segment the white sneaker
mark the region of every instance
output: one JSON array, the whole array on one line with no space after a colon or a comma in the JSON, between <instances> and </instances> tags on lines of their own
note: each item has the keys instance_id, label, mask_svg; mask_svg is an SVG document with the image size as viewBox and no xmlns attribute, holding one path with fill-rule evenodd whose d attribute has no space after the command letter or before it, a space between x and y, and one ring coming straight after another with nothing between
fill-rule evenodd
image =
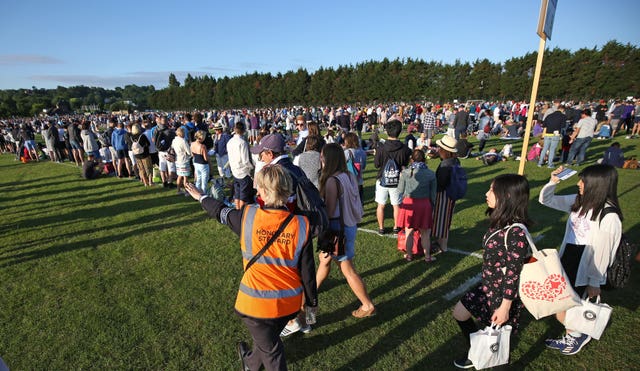
<instances>
[{"instance_id":1,"label":"white sneaker","mask_svg":"<svg viewBox=\"0 0 640 371\"><path fill-rule=\"evenodd\" d=\"M282 337L286 337L291 335L301 330L302 327L297 319L294 319L292 323L286 325L284 329L281 331L280 336ZM310 331L310 326L309 329Z\"/></svg>"}]
</instances>

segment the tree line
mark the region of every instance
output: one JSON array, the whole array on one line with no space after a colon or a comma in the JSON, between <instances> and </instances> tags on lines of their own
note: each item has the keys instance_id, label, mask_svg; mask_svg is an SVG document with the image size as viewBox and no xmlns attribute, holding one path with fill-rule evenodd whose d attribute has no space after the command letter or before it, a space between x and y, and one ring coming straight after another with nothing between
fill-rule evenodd
<instances>
[{"instance_id":1,"label":"tree line","mask_svg":"<svg viewBox=\"0 0 640 371\"><path fill-rule=\"evenodd\" d=\"M468 62L455 61L452 65L434 61L403 59L361 62L355 65L321 68L310 74L305 68L276 74L255 72L233 77L187 76L182 84L172 73L169 77L169 86L158 91L152 86L129 85L111 90L102 88L81 86L51 89L25 89L0 91L0 117L33 115L60 105L73 111L92 110L151 109L176 110L297 105L312 105L427 100L435 102L476 99L491 100L529 100L537 55L537 51L518 57L514 57L502 63L495 63L485 59ZM557 98L576 100L636 96L640 87L640 49L634 45L611 41L600 48L582 48L574 52L558 48L545 51L538 98L546 100Z\"/></svg>"}]
</instances>

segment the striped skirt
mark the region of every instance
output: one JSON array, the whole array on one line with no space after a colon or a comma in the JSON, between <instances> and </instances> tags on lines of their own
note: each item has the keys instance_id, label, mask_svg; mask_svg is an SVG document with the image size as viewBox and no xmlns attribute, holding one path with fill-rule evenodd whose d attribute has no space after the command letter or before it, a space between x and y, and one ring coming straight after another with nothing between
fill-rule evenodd
<instances>
[{"instance_id":1,"label":"striped skirt","mask_svg":"<svg viewBox=\"0 0 640 371\"><path fill-rule=\"evenodd\" d=\"M432 236L436 238L440 238L444 239L448 238L449 231L451 224L455 203L456 202L448 198L445 191L437 192L433 212L433 219Z\"/></svg>"}]
</instances>

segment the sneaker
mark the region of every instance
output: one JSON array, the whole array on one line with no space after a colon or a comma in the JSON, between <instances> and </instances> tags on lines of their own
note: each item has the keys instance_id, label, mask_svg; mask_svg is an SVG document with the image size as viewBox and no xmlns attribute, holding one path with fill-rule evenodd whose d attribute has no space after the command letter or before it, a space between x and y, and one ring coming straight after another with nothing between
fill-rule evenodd
<instances>
[{"instance_id":1,"label":"sneaker","mask_svg":"<svg viewBox=\"0 0 640 371\"><path fill-rule=\"evenodd\" d=\"M562 354L567 355L572 355L576 354L591 340L591 336L584 334L580 335L579 337L575 337L569 334L566 337L566 346L561 351Z\"/></svg>"},{"instance_id":2,"label":"sneaker","mask_svg":"<svg viewBox=\"0 0 640 371\"><path fill-rule=\"evenodd\" d=\"M249 367L245 364L244 358L249 351L249 348L246 342L242 341L237 343L237 351L241 365L241 369L244 371L250 371Z\"/></svg>"},{"instance_id":3,"label":"sneaker","mask_svg":"<svg viewBox=\"0 0 640 371\"><path fill-rule=\"evenodd\" d=\"M396 235L400 232L401 228L399 227L394 227L393 230L393 234Z\"/></svg>"},{"instance_id":4,"label":"sneaker","mask_svg":"<svg viewBox=\"0 0 640 371\"><path fill-rule=\"evenodd\" d=\"M472 368L474 367L472 363L468 358L465 357L454 361L453 363L455 367L462 369L467 369Z\"/></svg>"},{"instance_id":5,"label":"sneaker","mask_svg":"<svg viewBox=\"0 0 640 371\"><path fill-rule=\"evenodd\" d=\"M302 327L297 319L296 319L291 323L286 325L284 329L281 331L280 336L283 337L287 337L301 330Z\"/></svg>"},{"instance_id":6,"label":"sneaker","mask_svg":"<svg viewBox=\"0 0 640 371\"><path fill-rule=\"evenodd\" d=\"M305 325L300 328L300 332L306 334L310 333L312 329L311 325L305 323Z\"/></svg>"},{"instance_id":7,"label":"sneaker","mask_svg":"<svg viewBox=\"0 0 640 371\"><path fill-rule=\"evenodd\" d=\"M547 347L551 349L563 350L565 348L566 344L566 339L568 335L566 335L559 339L546 339L544 342Z\"/></svg>"},{"instance_id":8,"label":"sneaker","mask_svg":"<svg viewBox=\"0 0 640 371\"><path fill-rule=\"evenodd\" d=\"M626 137L625 135L625 139L631 139L631 136L627 135Z\"/></svg>"},{"instance_id":9,"label":"sneaker","mask_svg":"<svg viewBox=\"0 0 640 371\"><path fill-rule=\"evenodd\" d=\"M378 235L382 236L386 233L385 232L384 228L382 228L378 230Z\"/></svg>"}]
</instances>

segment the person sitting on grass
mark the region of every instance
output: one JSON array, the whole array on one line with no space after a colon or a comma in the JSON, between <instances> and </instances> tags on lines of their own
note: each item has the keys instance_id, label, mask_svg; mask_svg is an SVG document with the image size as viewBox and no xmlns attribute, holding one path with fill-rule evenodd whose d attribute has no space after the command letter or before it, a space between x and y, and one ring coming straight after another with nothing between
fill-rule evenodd
<instances>
[{"instance_id":1,"label":"person sitting on grass","mask_svg":"<svg viewBox=\"0 0 640 371\"><path fill-rule=\"evenodd\" d=\"M95 161L95 156L91 153L89 153L86 160L82 163L82 174L81 174L83 178L88 180L97 178L102 173L103 169L101 164Z\"/></svg>"},{"instance_id":2,"label":"person sitting on grass","mask_svg":"<svg viewBox=\"0 0 640 371\"><path fill-rule=\"evenodd\" d=\"M619 142L613 142L610 147L605 150L603 159L598 162L606 165L610 165L618 168L622 168L624 164L625 159L623 151L621 150Z\"/></svg>"}]
</instances>

